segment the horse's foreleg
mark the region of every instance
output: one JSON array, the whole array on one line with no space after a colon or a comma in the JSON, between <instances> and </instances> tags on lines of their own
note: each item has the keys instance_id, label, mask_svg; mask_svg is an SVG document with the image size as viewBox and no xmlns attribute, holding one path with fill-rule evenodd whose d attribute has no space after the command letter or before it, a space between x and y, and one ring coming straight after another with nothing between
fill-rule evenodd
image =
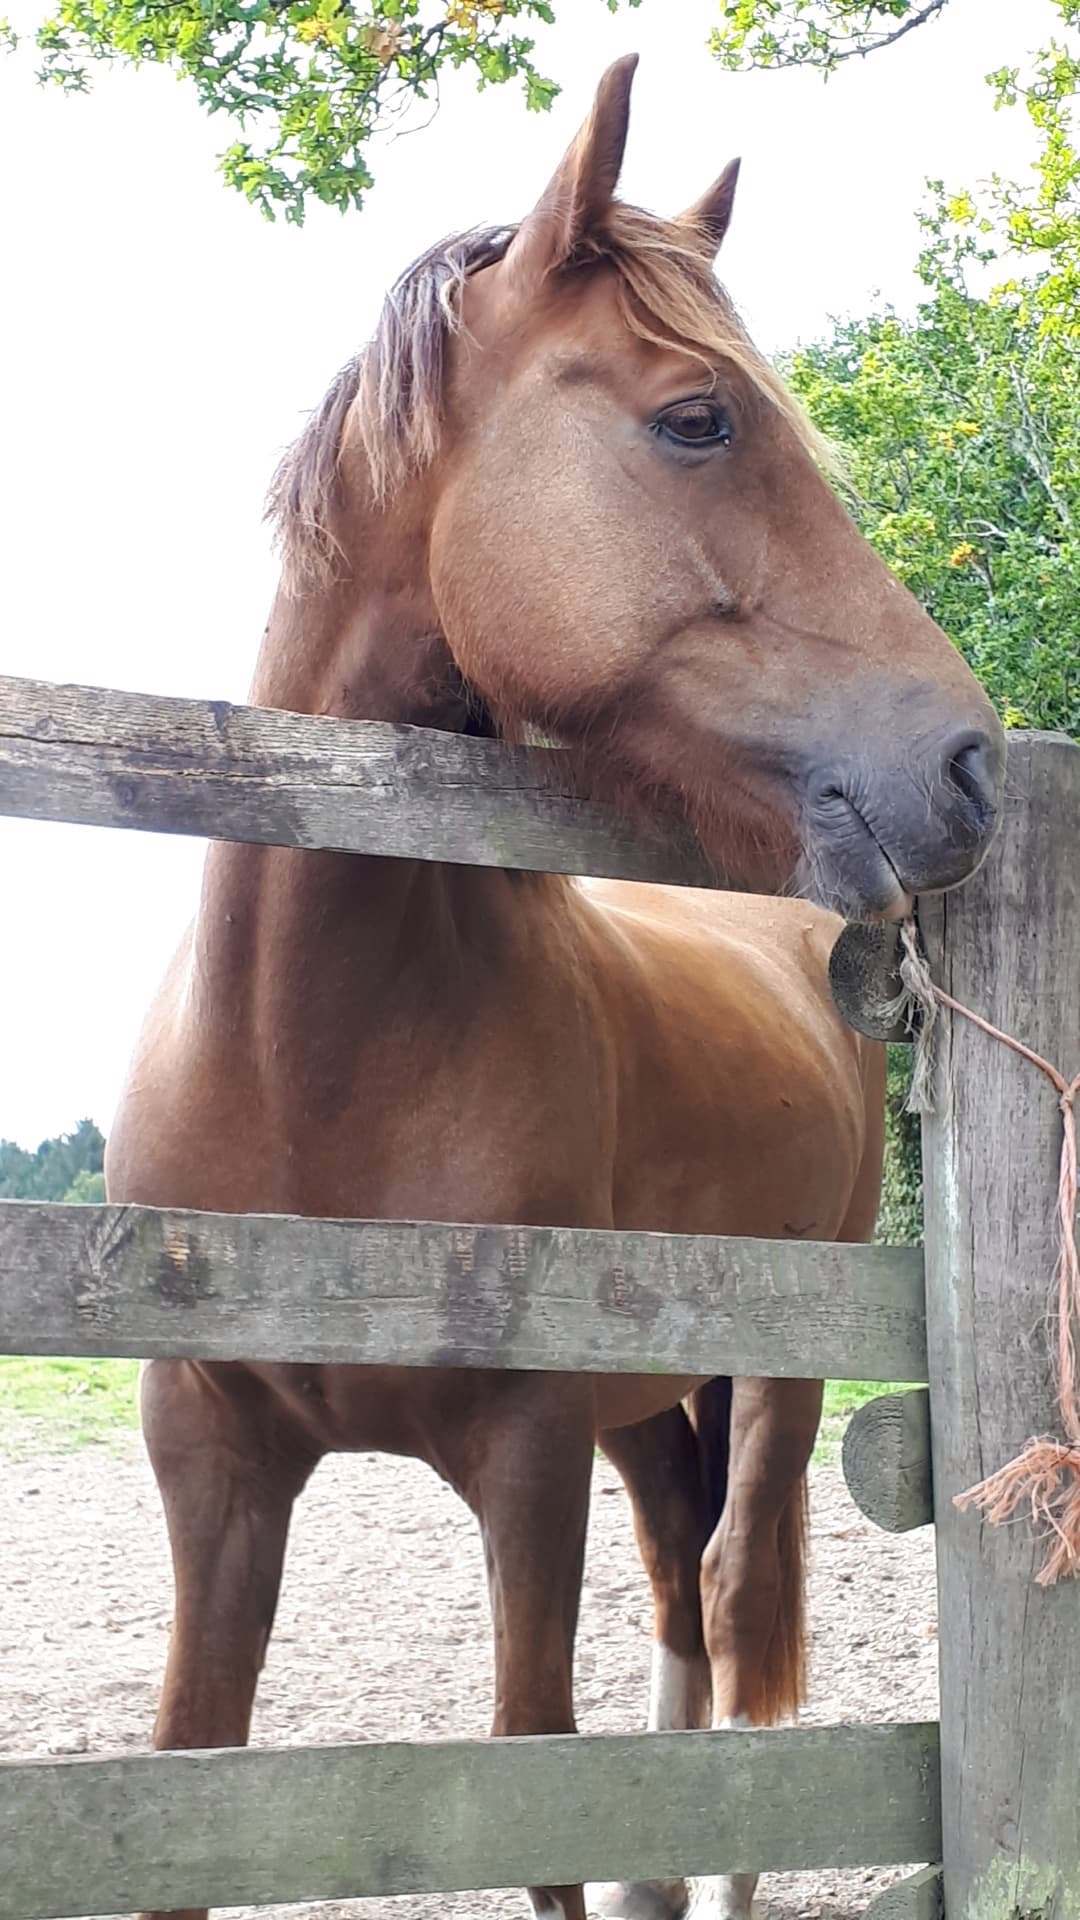
<instances>
[{"instance_id":1,"label":"horse's foreleg","mask_svg":"<svg viewBox=\"0 0 1080 1920\"><path fill-rule=\"evenodd\" d=\"M630 1496L639 1551L653 1591L654 1631L648 1724L651 1729L686 1729L708 1725L711 1691L709 1666L704 1644L700 1592L700 1562L714 1523L707 1481L701 1469L697 1437L681 1405L639 1424L603 1433L602 1448L619 1472ZM684 1879L657 1882L611 1883L589 1889L589 1910L616 1920L677 1920L687 1908L688 1890Z\"/></svg>"},{"instance_id":2,"label":"horse's foreleg","mask_svg":"<svg viewBox=\"0 0 1080 1920\"><path fill-rule=\"evenodd\" d=\"M812 1381L741 1379L733 1384L728 1493L722 1517L702 1557L701 1586L706 1646L711 1667L714 1727L734 1729L770 1724L798 1711L805 1685L804 1591L806 1514L806 1472L820 1419L822 1384ZM691 1912L703 1920L748 1920L757 1875L739 1872L702 1881Z\"/></svg>"},{"instance_id":3,"label":"horse's foreleg","mask_svg":"<svg viewBox=\"0 0 1080 1920\"><path fill-rule=\"evenodd\" d=\"M486 1557L495 1641L495 1735L534 1735L574 1731L572 1661L583 1568L594 1438L593 1392L589 1381L535 1376L505 1388L499 1412L485 1421L483 1459L458 1481L480 1521ZM586 1920L581 1886L551 1886L529 1889L534 1913L550 1920Z\"/></svg>"},{"instance_id":4,"label":"horse's foreleg","mask_svg":"<svg viewBox=\"0 0 1080 1920\"><path fill-rule=\"evenodd\" d=\"M246 1744L258 1675L262 1666L276 1608L291 1508L311 1465L268 1450L264 1426L185 1363L155 1362L143 1377L143 1429L165 1509L173 1561L175 1610L164 1685L154 1730L157 1750L228 1747ZM206 1909L168 1909L173 1920L205 1920ZM165 1920L157 1910L142 1920Z\"/></svg>"}]
</instances>

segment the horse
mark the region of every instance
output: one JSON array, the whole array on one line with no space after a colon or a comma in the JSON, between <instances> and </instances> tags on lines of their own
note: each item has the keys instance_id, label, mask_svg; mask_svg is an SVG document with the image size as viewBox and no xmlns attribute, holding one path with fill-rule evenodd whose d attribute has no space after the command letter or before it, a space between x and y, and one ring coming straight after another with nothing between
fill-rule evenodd
<instances>
[{"instance_id":1,"label":"horse","mask_svg":"<svg viewBox=\"0 0 1080 1920\"><path fill-rule=\"evenodd\" d=\"M272 708L518 739L531 730L569 746L623 808L675 808L735 893L626 884L258 845L212 846L193 924L146 1019L108 1145L109 1198L178 1208L862 1240L874 1231L882 1153L883 1051L840 1023L826 981L838 917L902 916L916 893L959 884L983 857L1000 803L1004 740L989 702L947 638L864 542L831 482L813 429L746 333L713 270L735 201L735 164L679 219L662 219L616 200L635 60L607 71L585 124L533 209L517 226L469 232L432 247L392 289L371 342L338 376L281 465L271 491L283 572L254 671L252 702ZM624 1478L655 1603L652 1727L765 1725L796 1711L804 1683L805 1473L820 1417L820 1382L154 1360L142 1375L142 1426L164 1505L175 1572L175 1617L154 1740L161 1750L244 1744L273 1620L291 1511L316 1463L331 1450L385 1450L426 1460L469 1504L483 1533L495 1640L495 1734L573 1731L572 1662L594 1447L599 1442ZM600 1888L601 1912L673 1920L688 1900L680 1880ZM754 1881L740 1874L705 1884L704 1910L746 1920ZM530 1888L534 1914L586 1920L582 1886Z\"/></svg>"}]
</instances>

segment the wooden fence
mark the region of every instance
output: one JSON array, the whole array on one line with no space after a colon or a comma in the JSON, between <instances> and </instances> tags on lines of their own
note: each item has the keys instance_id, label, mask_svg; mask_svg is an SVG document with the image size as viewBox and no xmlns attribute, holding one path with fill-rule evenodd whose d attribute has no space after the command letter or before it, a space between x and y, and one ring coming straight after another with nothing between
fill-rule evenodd
<instances>
[{"instance_id":1,"label":"wooden fence","mask_svg":"<svg viewBox=\"0 0 1080 1920\"><path fill-rule=\"evenodd\" d=\"M930 1383L863 1408L844 1441L848 1482L867 1513L897 1530L931 1519L931 1426L941 1610L942 1726L897 1725L186 1754L0 1763L0 1920L617 1878L909 1862L934 1864L885 1897L890 1912L930 1920L944 1892L950 1920L1080 1920L1080 1836L1074 1760L1080 1714L1080 1587L1035 1588L1036 1547L1024 1527L994 1531L954 1511L951 1497L1054 1421L1043 1320L1051 1264L1058 1118L1041 1078L972 1030L946 1030L934 1118L926 1125L927 1251L573 1230L0 1204L0 1351L849 1377ZM0 678L0 814L470 863L708 884L699 854L673 829L644 841L584 790L565 755L398 728ZM1063 1064L1080 1058L1080 750L1056 736L1014 736L1003 830L979 877L922 914L936 975L959 997Z\"/></svg>"}]
</instances>

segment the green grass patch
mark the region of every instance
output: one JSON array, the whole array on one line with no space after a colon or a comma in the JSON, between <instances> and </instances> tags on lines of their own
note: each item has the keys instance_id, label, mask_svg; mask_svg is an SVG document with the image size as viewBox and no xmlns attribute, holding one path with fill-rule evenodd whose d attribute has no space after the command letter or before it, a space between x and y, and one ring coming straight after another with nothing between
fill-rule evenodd
<instances>
[{"instance_id":1,"label":"green grass patch","mask_svg":"<svg viewBox=\"0 0 1080 1920\"><path fill-rule=\"evenodd\" d=\"M0 1357L0 1449L7 1453L64 1452L91 1444L121 1444L138 1425L137 1394L138 1361L126 1360Z\"/></svg>"},{"instance_id":2,"label":"green grass patch","mask_svg":"<svg viewBox=\"0 0 1080 1920\"><path fill-rule=\"evenodd\" d=\"M854 1381L831 1381L826 1383L822 1422L814 1455L815 1464L837 1464L844 1430L852 1415L868 1401L881 1395L905 1390L903 1384Z\"/></svg>"}]
</instances>

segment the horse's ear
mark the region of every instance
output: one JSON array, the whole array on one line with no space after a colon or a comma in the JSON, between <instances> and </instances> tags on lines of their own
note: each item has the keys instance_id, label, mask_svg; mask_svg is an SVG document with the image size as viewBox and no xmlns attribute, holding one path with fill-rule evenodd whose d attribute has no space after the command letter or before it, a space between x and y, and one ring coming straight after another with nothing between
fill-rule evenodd
<instances>
[{"instance_id":1,"label":"horse's ear","mask_svg":"<svg viewBox=\"0 0 1080 1920\"><path fill-rule=\"evenodd\" d=\"M589 118L582 127L535 208L521 224L505 258L507 281L517 290L533 292L547 274L567 261L588 231L601 223L610 205L622 163L629 122L630 91L639 56L631 54L615 62L602 77Z\"/></svg>"},{"instance_id":2,"label":"horse's ear","mask_svg":"<svg viewBox=\"0 0 1080 1920\"><path fill-rule=\"evenodd\" d=\"M708 241L714 252L719 251L730 223L741 163L739 158L732 160L702 198L680 216L679 224L692 227Z\"/></svg>"}]
</instances>

